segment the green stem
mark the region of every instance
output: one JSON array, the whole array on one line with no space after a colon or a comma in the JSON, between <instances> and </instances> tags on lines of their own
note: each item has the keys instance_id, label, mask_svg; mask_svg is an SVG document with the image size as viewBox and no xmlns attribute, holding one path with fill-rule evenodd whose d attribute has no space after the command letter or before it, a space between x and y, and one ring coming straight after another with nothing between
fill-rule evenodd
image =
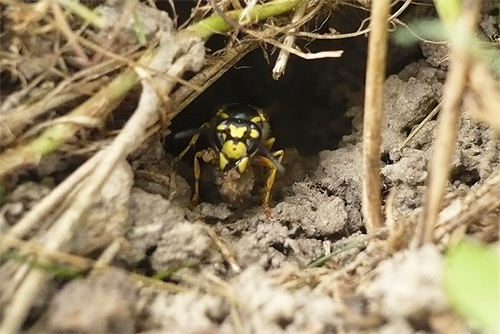
<instances>
[{"instance_id":1,"label":"green stem","mask_svg":"<svg viewBox=\"0 0 500 334\"><path fill-rule=\"evenodd\" d=\"M36 165L42 156L48 155L59 148L79 130L81 126L75 123L61 123L49 127L37 137L28 142L13 148L5 150L0 156L2 163L0 166L0 179L6 174L15 170L15 167ZM138 82L139 80L135 71L131 70L127 70L120 74L96 94L67 114L70 117L84 115L102 119L112 111ZM146 60L150 59L152 52L147 52L139 63L147 64Z\"/></svg>"},{"instance_id":2,"label":"green stem","mask_svg":"<svg viewBox=\"0 0 500 334\"><path fill-rule=\"evenodd\" d=\"M0 260L12 260L20 263L27 264L32 268L41 270L58 278L70 280L84 275L84 270L80 270L74 269L64 265L55 263L40 261L35 258L20 254L15 251L6 250L0 253Z\"/></svg>"},{"instance_id":3,"label":"green stem","mask_svg":"<svg viewBox=\"0 0 500 334\"><path fill-rule=\"evenodd\" d=\"M276 0L260 5L256 5L249 13L249 18L251 22L258 22L265 19L285 13L291 10L304 0ZM185 29L185 32L194 34L202 39L206 39L210 37L214 34L219 34L227 32L231 30L232 26L224 17L217 15L213 15ZM235 10L224 13L227 17L237 22L242 17L243 9L239 10Z\"/></svg>"},{"instance_id":4,"label":"green stem","mask_svg":"<svg viewBox=\"0 0 500 334\"><path fill-rule=\"evenodd\" d=\"M101 29L105 26L104 18L99 15L94 11L81 4L77 1L73 0L56 0L59 4L63 6L73 13L79 16L91 24Z\"/></svg>"}]
</instances>

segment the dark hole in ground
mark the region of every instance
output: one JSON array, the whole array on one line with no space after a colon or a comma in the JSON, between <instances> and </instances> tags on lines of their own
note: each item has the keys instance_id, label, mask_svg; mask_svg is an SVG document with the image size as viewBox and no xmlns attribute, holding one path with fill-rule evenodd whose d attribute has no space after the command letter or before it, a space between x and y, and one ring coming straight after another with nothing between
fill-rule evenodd
<instances>
[{"instance_id":1,"label":"dark hole in ground","mask_svg":"<svg viewBox=\"0 0 500 334\"><path fill-rule=\"evenodd\" d=\"M389 152L383 152L381 156L381 161L385 164L389 164L393 163L392 158L391 160Z\"/></svg>"},{"instance_id":2,"label":"dark hole in ground","mask_svg":"<svg viewBox=\"0 0 500 334\"><path fill-rule=\"evenodd\" d=\"M230 314L226 311L228 310L223 310L223 312L220 312L220 309L219 312L215 311L215 312L206 311L205 313L207 317L208 318L214 323L219 325L223 324L223 323L229 315Z\"/></svg>"},{"instance_id":3,"label":"dark hole in ground","mask_svg":"<svg viewBox=\"0 0 500 334\"><path fill-rule=\"evenodd\" d=\"M146 257L137 263L135 268L133 269L137 272L147 276L151 276L155 274L155 270L152 268L151 261L151 256L157 248L157 245L147 248L146 253L145 252Z\"/></svg>"},{"instance_id":4,"label":"dark hole in ground","mask_svg":"<svg viewBox=\"0 0 500 334\"><path fill-rule=\"evenodd\" d=\"M219 106L234 102L246 103L263 108L269 115L273 135L276 137L276 147L295 147L302 156L312 156L325 149L335 149L342 136L351 133L350 120L343 117L348 101L353 99L352 93L360 92L364 83L358 79L364 77L366 48L366 38L363 36L352 39L330 41L326 40L309 42L304 40L297 40L301 48L307 52L318 52L328 50L344 50L344 57L312 60L305 60L293 55L289 59L285 74L277 82L270 77L279 51L267 47L265 51L269 56L269 64L261 49L255 50L245 57L174 119L171 129L173 133L184 130L197 127L209 120ZM356 15L352 15L353 9L347 8L329 17L326 13L312 22L309 30L313 30L315 25L321 25L318 32L326 32L331 28L341 32L355 31L367 13L358 10ZM224 47L225 39L217 35L208 42L207 47L214 51ZM180 151L187 140L182 143L167 139L167 150L174 154ZM359 17L359 22L353 22L352 17Z\"/></svg>"},{"instance_id":5,"label":"dark hole in ground","mask_svg":"<svg viewBox=\"0 0 500 334\"><path fill-rule=\"evenodd\" d=\"M470 187L479 182L481 178L480 177L479 172L478 170L474 168L470 169L465 166L460 166L454 169L453 168L451 175L451 179L454 181L460 181L460 182L465 184Z\"/></svg>"},{"instance_id":6,"label":"dark hole in ground","mask_svg":"<svg viewBox=\"0 0 500 334\"><path fill-rule=\"evenodd\" d=\"M280 317L279 317L277 321L279 326L283 329L285 329L289 326L294 322L294 319L292 317L288 317L282 316Z\"/></svg>"},{"instance_id":7,"label":"dark hole in ground","mask_svg":"<svg viewBox=\"0 0 500 334\"><path fill-rule=\"evenodd\" d=\"M320 151L337 149L342 137L352 132L351 120L345 117L346 110L351 106L363 104L363 94L366 60L367 36L363 35L354 38L335 40L318 40L310 41L298 38L297 43L301 50L314 53L323 51L344 50L343 57L312 60L307 60L291 55L284 75L277 81L272 79L272 70L279 52L268 46L264 49L257 49L248 54L195 100L173 120L170 129L173 134L183 131L197 128L211 119L219 107L225 104L237 102L244 103L263 108L269 116L273 136L277 139L273 149L294 148L304 157L316 156ZM324 12L309 23L307 30L319 33L327 33L333 30L343 33L350 33L357 30L363 20L367 18L367 12L350 6L346 6L332 13ZM418 48L399 48L390 43L388 74L399 72L406 65L423 56ZM177 171L192 185L193 181L192 170L194 152L206 148L209 144L206 139L200 138L196 146L184 159L184 167ZM165 151L172 156L178 155L187 145L190 138L174 139L170 136L165 139ZM210 53L222 49L230 38L226 36L213 36L206 45ZM194 2L176 3L180 23L188 18Z\"/></svg>"},{"instance_id":8,"label":"dark hole in ground","mask_svg":"<svg viewBox=\"0 0 500 334\"><path fill-rule=\"evenodd\" d=\"M286 256L287 255L289 254L289 250L287 246L284 243L280 242L273 242L270 246L279 252Z\"/></svg>"},{"instance_id":9,"label":"dark hole in ground","mask_svg":"<svg viewBox=\"0 0 500 334\"><path fill-rule=\"evenodd\" d=\"M366 35L354 38L335 40L321 40L307 41L299 38L296 43L307 52L317 52L331 50L344 50L343 57L312 60L307 60L291 55L284 75L277 81L272 79L271 74L278 52L270 47L265 48L270 60L269 64L261 49L255 50L246 56L175 118L170 128L175 133L183 130L196 128L211 118L217 108L224 104L236 102L246 103L263 108L269 115L273 134L276 138L276 147L295 147L302 156L312 156L325 149L336 149L343 135L351 133L351 121L343 116L349 105L362 104L366 56ZM324 12L309 23L308 31L324 33L334 30L340 33L349 33L357 30L363 20L367 18L367 12L356 8L346 6L332 13ZM391 44L388 73L396 73L413 60L422 57L418 48L398 48ZM195 1L175 2L180 23L188 19ZM166 146L168 153L176 154L180 152L189 139L176 141L167 137ZM229 37L215 36L208 41L207 48L212 51L216 51L224 47Z\"/></svg>"}]
</instances>

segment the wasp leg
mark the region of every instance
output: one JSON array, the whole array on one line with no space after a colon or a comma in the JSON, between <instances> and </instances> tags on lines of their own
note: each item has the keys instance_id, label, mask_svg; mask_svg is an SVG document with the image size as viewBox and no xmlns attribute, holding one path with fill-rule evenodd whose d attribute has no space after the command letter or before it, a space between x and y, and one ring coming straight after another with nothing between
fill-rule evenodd
<instances>
[{"instance_id":1,"label":"wasp leg","mask_svg":"<svg viewBox=\"0 0 500 334\"><path fill-rule=\"evenodd\" d=\"M194 163L193 167L194 171L194 179L195 177L194 184L194 193L191 201L195 206L199 201L199 183L201 175L201 170L200 163L198 159L202 157L202 156L205 152L205 150L203 150L196 153L194 157Z\"/></svg>"},{"instance_id":2,"label":"wasp leg","mask_svg":"<svg viewBox=\"0 0 500 334\"><path fill-rule=\"evenodd\" d=\"M199 129L197 129L195 134L192 136L190 141L186 148L176 157L174 158L173 163L175 164L179 162L187 153L190 149L194 147L201 134L203 130L207 129L210 125L210 124L211 123L207 122L203 124L202 124Z\"/></svg>"},{"instance_id":3,"label":"wasp leg","mask_svg":"<svg viewBox=\"0 0 500 334\"><path fill-rule=\"evenodd\" d=\"M273 145L274 144L276 139L273 137L271 137L266 141L265 146L270 150L271 150Z\"/></svg>"},{"instance_id":4,"label":"wasp leg","mask_svg":"<svg viewBox=\"0 0 500 334\"><path fill-rule=\"evenodd\" d=\"M263 156L269 160L275 166L277 171L283 173L285 169L284 168L281 164L281 161L283 157L283 151L281 150L273 152L270 151L275 141L275 137L271 137L265 141L260 148L260 151ZM268 164L263 164L266 165Z\"/></svg>"},{"instance_id":5,"label":"wasp leg","mask_svg":"<svg viewBox=\"0 0 500 334\"><path fill-rule=\"evenodd\" d=\"M269 206L271 190L274 184L277 170L277 166L269 159L263 156L259 156L254 159L257 163L265 167L269 168L269 172L267 176L264 193L263 204L262 204L267 217L271 217L271 211ZM284 150L279 150L271 153L276 159L280 164L282 160L284 155Z\"/></svg>"}]
</instances>

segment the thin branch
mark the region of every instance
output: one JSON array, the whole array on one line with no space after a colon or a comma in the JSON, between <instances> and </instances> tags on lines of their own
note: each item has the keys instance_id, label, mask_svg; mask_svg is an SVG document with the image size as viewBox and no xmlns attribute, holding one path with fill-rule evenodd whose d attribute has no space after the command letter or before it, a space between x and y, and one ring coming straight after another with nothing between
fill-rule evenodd
<instances>
[{"instance_id":1,"label":"thin branch","mask_svg":"<svg viewBox=\"0 0 500 334\"><path fill-rule=\"evenodd\" d=\"M344 39L351 38L359 36L364 35L370 32L372 28L372 25L362 30L365 21L364 21L360 26L356 32L340 34L339 33L331 34L320 34L308 32L300 32L296 33L296 36L305 37L316 39L325 39L329 40ZM407 7L411 4L412 0L406 0L404 4L393 14L388 18L388 21L391 22L401 15Z\"/></svg>"},{"instance_id":2,"label":"thin branch","mask_svg":"<svg viewBox=\"0 0 500 334\"><path fill-rule=\"evenodd\" d=\"M97 153L83 164L74 172L39 202L19 221L9 229L7 235L19 237L24 237L37 223L42 221L60 202L64 198L75 188L80 181L88 175L97 164L102 157L102 153Z\"/></svg>"},{"instance_id":3,"label":"thin branch","mask_svg":"<svg viewBox=\"0 0 500 334\"><path fill-rule=\"evenodd\" d=\"M74 51L82 65L86 66L90 65L90 61L87 55L83 49L79 44L75 35L75 34L67 22L63 13L58 3L52 1L51 8L54 14L55 22L56 20L56 25L64 36L67 38L69 44Z\"/></svg>"},{"instance_id":4,"label":"thin branch","mask_svg":"<svg viewBox=\"0 0 500 334\"><path fill-rule=\"evenodd\" d=\"M226 21L227 20L219 15L213 15L183 30L183 33L192 34L203 39L206 39L214 34L227 32L232 28L231 24ZM264 4L254 6L248 15L252 20L252 22L257 22L273 16L281 15L293 9L304 0L275 0ZM225 16L233 20L239 20L241 17L244 9L236 10L225 12Z\"/></svg>"},{"instance_id":5,"label":"thin branch","mask_svg":"<svg viewBox=\"0 0 500 334\"><path fill-rule=\"evenodd\" d=\"M278 80L285 72L286 66L287 65L290 53L284 49L281 49L272 72L272 76L274 80ZM304 16L307 6L307 1L304 1L296 10L292 19L292 24L298 21ZM283 43L287 48L291 48L295 42L295 33L298 27L294 27L288 32Z\"/></svg>"},{"instance_id":6,"label":"thin branch","mask_svg":"<svg viewBox=\"0 0 500 334\"><path fill-rule=\"evenodd\" d=\"M418 133L428 121L430 121L441 109L442 103L440 102L434 108L419 124L418 126L414 128L403 142L398 146L397 150L401 151Z\"/></svg>"},{"instance_id":7,"label":"thin branch","mask_svg":"<svg viewBox=\"0 0 500 334\"><path fill-rule=\"evenodd\" d=\"M276 47L286 51L297 56L306 60L320 59L325 58L337 58L342 56L343 50L324 51L315 53L303 52L293 47L289 47L281 43L269 38L263 38L253 34L251 35L261 40Z\"/></svg>"},{"instance_id":8,"label":"thin branch","mask_svg":"<svg viewBox=\"0 0 500 334\"><path fill-rule=\"evenodd\" d=\"M427 242L432 242L434 238L434 230L451 167L451 162L454 151L460 117L460 109L470 67L472 56L468 49L477 23L480 6L480 2L473 0L465 0L462 13L456 27L455 36L451 42L450 68L444 89L442 110L440 114L436 140L432 156L429 177L427 181L427 187L424 214L416 232L415 243L421 245Z\"/></svg>"},{"instance_id":9,"label":"thin branch","mask_svg":"<svg viewBox=\"0 0 500 334\"><path fill-rule=\"evenodd\" d=\"M383 226L382 218L381 201L380 160L381 130L383 103L383 90L385 77L386 65L388 26L388 21L390 6L390 0L380 0L372 2L371 22L372 28L369 39L365 99L363 131L363 182L362 201L363 213L368 234L374 234L375 230Z\"/></svg>"},{"instance_id":10,"label":"thin branch","mask_svg":"<svg viewBox=\"0 0 500 334\"><path fill-rule=\"evenodd\" d=\"M442 241L451 232L462 226L466 226L483 217L497 210L500 206L500 171L496 171L485 180L478 188L470 189L464 198L460 198L455 200L439 213L436 228L436 239Z\"/></svg>"},{"instance_id":11,"label":"thin branch","mask_svg":"<svg viewBox=\"0 0 500 334\"><path fill-rule=\"evenodd\" d=\"M88 22L93 25L99 28L104 28L105 24L105 19L96 13L96 12L89 9L77 1L71 0L55 0L60 4L66 7L67 9L81 17Z\"/></svg>"}]
</instances>

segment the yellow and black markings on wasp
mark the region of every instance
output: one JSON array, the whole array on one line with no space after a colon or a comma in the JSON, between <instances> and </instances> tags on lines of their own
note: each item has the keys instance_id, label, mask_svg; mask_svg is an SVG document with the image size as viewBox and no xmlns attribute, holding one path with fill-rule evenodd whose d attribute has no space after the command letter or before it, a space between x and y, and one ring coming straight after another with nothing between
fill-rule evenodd
<instances>
[{"instance_id":1,"label":"yellow and black markings on wasp","mask_svg":"<svg viewBox=\"0 0 500 334\"><path fill-rule=\"evenodd\" d=\"M174 163L178 162L197 142L201 134L206 134L212 147L195 153L194 160L194 174L195 180L193 202L199 202L199 185L201 174L200 158L206 156L208 151L214 151L217 157L219 169L226 174L235 170L241 175L248 173L249 165L255 164L267 169L263 201L263 206L267 215L270 214L269 204L271 190L273 186L277 171L284 171L281 162L284 154L283 150L270 151L276 138L270 136L270 126L267 118L263 110L244 104L229 104L219 109L217 113L210 122L205 123L195 131L187 131L179 133L175 137L182 137L188 134L193 134L188 146L175 158Z\"/></svg>"}]
</instances>

